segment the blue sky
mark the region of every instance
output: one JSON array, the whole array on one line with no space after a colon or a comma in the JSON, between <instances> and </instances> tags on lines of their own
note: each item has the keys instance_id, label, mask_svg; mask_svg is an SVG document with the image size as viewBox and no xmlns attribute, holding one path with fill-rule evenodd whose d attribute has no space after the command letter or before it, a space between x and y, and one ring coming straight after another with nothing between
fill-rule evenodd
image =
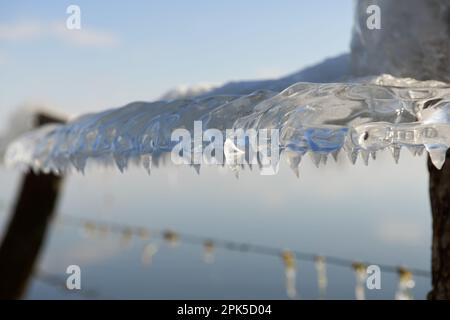
<instances>
[{"instance_id":1,"label":"blue sky","mask_svg":"<svg viewBox=\"0 0 450 320\"><path fill-rule=\"evenodd\" d=\"M353 2L349 0L336 0L226 1L186 0L152 1L22 1L12 1L0 0L0 113L3 119L5 114L24 103L40 103L75 113L97 110L121 105L134 100L153 100L170 88L182 84L221 83L233 80L277 77L300 69L328 57L348 51L352 21ZM66 8L71 4L79 5L82 13L82 31L63 30L67 19Z\"/></svg>"}]
</instances>

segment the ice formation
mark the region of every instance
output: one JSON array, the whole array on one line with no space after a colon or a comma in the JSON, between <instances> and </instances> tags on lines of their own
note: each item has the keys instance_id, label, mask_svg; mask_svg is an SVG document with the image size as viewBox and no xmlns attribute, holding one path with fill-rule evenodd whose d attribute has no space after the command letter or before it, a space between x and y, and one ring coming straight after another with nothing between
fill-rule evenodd
<instances>
[{"instance_id":1,"label":"ice formation","mask_svg":"<svg viewBox=\"0 0 450 320\"><path fill-rule=\"evenodd\" d=\"M373 79L352 83L333 83L329 84L297 83L278 93L266 90L258 91L248 95L225 95L205 98L155 102L151 103L136 102L120 108L83 116L65 125L50 125L24 135L10 144L5 157L6 164L11 166L28 167L46 172L66 172L72 167L79 171L83 171L88 160L103 164L116 164L122 172L130 162L142 164L147 170L163 156L171 151L175 143L171 139L171 133L178 128L184 128L192 132L194 120L202 120L204 130L212 128L224 131L228 129L279 129L279 146L292 169L296 171L303 155L310 153L317 164L325 162L329 155L335 156L343 149L354 164L359 154L366 164L379 150L390 149L397 161L402 147L406 147L414 154L421 154L425 148L436 167L441 168L445 160L445 155L450 143L450 86L436 81L421 82L411 79L401 79L384 75ZM225 157L230 156L224 148ZM235 149L243 148L238 144Z\"/></svg>"},{"instance_id":2,"label":"ice formation","mask_svg":"<svg viewBox=\"0 0 450 320\"><path fill-rule=\"evenodd\" d=\"M19 110L12 114L12 115L7 121L8 125L5 131L0 133L0 165L3 161L6 150L8 146L12 141L20 136L36 127L37 122L36 115L39 114L44 114L56 118L61 119L65 119L65 116L53 110L47 108L36 106L32 106L26 105L19 108Z\"/></svg>"}]
</instances>

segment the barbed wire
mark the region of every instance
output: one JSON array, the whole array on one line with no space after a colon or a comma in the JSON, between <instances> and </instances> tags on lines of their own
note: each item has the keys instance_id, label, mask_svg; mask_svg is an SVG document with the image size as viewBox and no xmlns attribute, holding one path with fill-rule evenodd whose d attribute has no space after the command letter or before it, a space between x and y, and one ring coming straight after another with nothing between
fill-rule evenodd
<instances>
[{"instance_id":1,"label":"barbed wire","mask_svg":"<svg viewBox=\"0 0 450 320\"><path fill-rule=\"evenodd\" d=\"M215 237L205 237L186 233L182 233L169 229L162 230L149 228L144 226L134 226L121 223L91 219L66 215L58 215L56 222L62 225L85 229L88 233L92 235L98 232L106 236L109 232L119 234L125 242L129 242L134 236L144 240L149 240L153 237L160 238L172 246L175 246L181 242L188 244L203 246L205 262L210 263L214 261L214 252L216 248L243 253L250 253L281 258L285 268L286 291L289 298L295 299L299 297L296 286L297 261L307 261L314 262L317 274L317 281L320 299L325 299L328 282L326 264L352 269L355 274L355 299L364 300L368 266L375 265L385 272L398 274L399 280L394 299L401 300L413 300L412 290L415 286L414 276L430 278L431 272L421 269L385 264L377 264L372 262L360 261L329 255L321 255L293 250L288 250L270 246L251 243L220 239ZM153 256L157 251L157 247L151 242L143 249L142 262L147 263L151 262Z\"/></svg>"},{"instance_id":2,"label":"barbed wire","mask_svg":"<svg viewBox=\"0 0 450 320\"><path fill-rule=\"evenodd\" d=\"M357 299L365 299L363 281L367 278L366 267L372 265L376 265L384 272L397 274L399 278L398 288L395 297L399 299L412 299L411 289L415 286L414 277L431 278L431 271L415 268L407 268L401 265L379 264L367 261L356 260L330 255L323 255L295 250L290 250L253 243L222 239L215 237L207 237L186 233L179 232L169 229L153 229L143 226L138 226L109 221L58 214L54 219L55 224L84 229L92 235L96 232L104 235L110 233L121 235L124 240L131 240L134 236L144 241L153 238L159 238L174 246L181 242L188 244L203 246L205 262L213 262L215 249L223 249L236 252L256 254L281 258L285 266L286 286L288 296L292 298L298 297L295 287L296 261L309 261L315 263L318 280L319 292L322 298L325 296L327 285L326 264L350 268L355 272L356 278L355 295ZM62 277L41 271L33 275L35 279L52 286L68 290L65 286L65 281ZM85 290L76 292L81 296L88 299L105 299L106 297L93 290ZM152 257L158 249L153 246L148 246L144 249L143 260L151 261Z\"/></svg>"},{"instance_id":3,"label":"barbed wire","mask_svg":"<svg viewBox=\"0 0 450 320\"><path fill-rule=\"evenodd\" d=\"M431 277L430 271L417 268L407 268L402 265L379 264L367 261L361 261L329 255L322 255L294 250L290 250L274 247L246 242L220 239L215 237L207 237L195 235L187 233L182 233L169 229L164 230L147 228L142 226L133 226L115 222L76 217L67 215L59 215L56 222L69 226L78 227L93 231L108 232L120 234L126 237L130 237L134 236L140 238L159 237L166 241L174 243L182 241L189 244L200 245L211 248L220 248L232 251L251 253L269 256L282 257L286 252L290 252L294 255L296 260L315 262L319 259L325 260L327 264L343 267L348 267L354 270L357 265L369 266L370 265L377 265L385 272L398 274L399 275L406 270L418 277Z\"/></svg>"}]
</instances>

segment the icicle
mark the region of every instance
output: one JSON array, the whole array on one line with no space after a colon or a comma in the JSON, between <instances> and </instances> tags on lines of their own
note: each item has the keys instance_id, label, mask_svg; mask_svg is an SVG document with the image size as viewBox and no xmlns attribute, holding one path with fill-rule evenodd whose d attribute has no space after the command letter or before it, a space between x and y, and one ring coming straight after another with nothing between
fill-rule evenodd
<instances>
[{"instance_id":1,"label":"icicle","mask_svg":"<svg viewBox=\"0 0 450 320\"><path fill-rule=\"evenodd\" d=\"M148 266L152 264L153 258L155 254L156 254L158 250L158 246L156 244L150 243L144 247L141 258L142 264Z\"/></svg>"},{"instance_id":2,"label":"icicle","mask_svg":"<svg viewBox=\"0 0 450 320\"><path fill-rule=\"evenodd\" d=\"M124 156L123 156L120 154L115 154L114 157L115 162L117 167L121 173L125 173L124 172L128 166L128 157Z\"/></svg>"},{"instance_id":3,"label":"icicle","mask_svg":"<svg viewBox=\"0 0 450 320\"><path fill-rule=\"evenodd\" d=\"M423 146L419 146L417 149L417 156L422 156L425 149L425 147Z\"/></svg>"},{"instance_id":4,"label":"icicle","mask_svg":"<svg viewBox=\"0 0 450 320\"><path fill-rule=\"evenodd\" d=\"M337 150L336 150L332 152L332 156L335 162L338 162L338 158L340 151L340 149L339 149Z\"/></svg>"},{"instance_id":5,"label":"icicle","mask_svg":"<svg viewBox=\"0 0 450 320\"><path fill-rule=\"evenodd\" d=\"M326 296L327 286L328 284L326 266L326 259L325 257L317 256L315 259L315 268L316 268L318 284L319 296L320 299L324 299Z\"/></svg>"},{"instance_id":6,"label":"icicle","mask_svg":"<svg viewBox=\"0 0 450 320\"><path fill-rule=\"evenodd\" d=\"M292 151L286 151L287 163L288 161L289 166L293 171L297 177L298 179L299 175L299 165L301 161L302 157L302 155L296 152Z\"/></svg>"},{"instance_id":7,"label":"icicle","mask_svg":"<svg viewBox=\"0 0 450 320\"><path fill-rule=\"evenodd\" d=\"M357 149L350 148L346 151L349 159L353 165L356 163L358 157L358 153L359 153Z\"/></svg>"},{"instance_id":8,"label":"icicle","mask_svg":"<svg viewBox=\"0 0 450 320\"><path fill-rule=\"evenodd\" d=\"M401 148L401 146L395 145L391 146L390 145L389 149L391 152L396 164L398 164L400 156Z\"/></svg>"},{"instance_id":9,"label":"icicle","mask_svg":"<svg viewBox=\"0 0 450 320\"><path fill-rule=\"evenodd\" d=\"M365 300L365 283L367 276L366 267L365 265L361 263L356 262L352 264L352 266L355 272L356 281L355 288L355 296L356 300Z\"/></svg>"},{"instance_id":10,"label":"icicle","mask_svg":"<svg viewBox=\"0 0 450 320\"><path fill-rule=\"evenodd\" d=\"M361 150L361 158L362 158L365 165L368 166L369 162L369 151L365 150Z\"/></svg>"},{"instance_id":11,"label":"icicle","mask_svg":"<svg viewBox=\"0 0 450 320\"><path fill-rule=\"evenodd\" d=\"M151 172L152 160L152 155L148 154L144 154L146 155L141 156L141 161L144 168L150 176Z\"/></svg>"},{"instance_id":12,"label":"icicle","mask_svg":"<svg viewBox=\"0 0 450 320\"><path fill-rule=\"evenodd\" d=\"M310 152L309 153L310 157L312 161L317 168L319 168L320 163L322 158L321 155L321 154L312 151Z\"/></svg>"},{"instance_id":13,"label":"icicle","mask_svg":"<svg viewBox=\"0 0 450 320\"><path fill-rule=\"evenodd\" d=\"M376 160L376 151L373 151L370 153L373 160Z\"/></svg>"},{"instance_id":14,"label":"icicle","mask_svg":"<svg viewBox=\"0 0 450 320\"><path fill-rule=\"evenodd\" d=\"M417 146L414 146L410 145L412 146L407 146L407 148L409 151L413 156L417 156L418 154L418 149L421 147Z\"/></svg>"},{"instance_id":15,"label":"icicle","mask_svg":"<svg viewBox=\"0 0 450 320\"><path fill-rule=\"evenodd\" d=\"M152 167L154 166L155 168L159 168L160 164L162 160L161 158L161 154L159 153L155 154L153 154L152 157Z\"/></svg>"},{"instance_id":16,"label":"icicle","mask_svg":"<svg viewBox=\"0 0 450 320\"><path fill-rule=\"evenodd\" d=\"M426 148L433 164L438 170L441 170L445 162L447 150L448 148L445 146L440 145L438 146L428 146L427 144Z\"/></svg>"},{"instance_id":17,"label":"icicle","mask_svg":"<svg viewBox=\"0 0 450 320\"><path fill-rule=\"evenodd\" d=\"M70 160L72 164L78 172L82 173L84 176L86 164L87 162L87 158L85 157L74 157L70 159ZM33 170L35 170L38 172L39 172L39 168L35 167L33 167Z\"/></svg>"},{"instance_id":18,"label":"icicle","mask_svg":"<svg viewBox=\"0 0 450 320\"><path fill-rule=\"evenodd\" d=\"M198 176L199 174L200 176L200 173L201 165L199 164L193 164L192 166L196 172Z\"/></svg>"},{"instance_id":19,"label":"icicle","mask_svg":"<svg viewBox=\"0 0 450 320\"><path fill-rule=\"evenodd\" d=\"M163 238L170 247L174 247L178 246L179 242L179 235L173 231L168 230L163 233Z\"/></svg>"},{"instance_id":20,"label":"icicle","mask_svg":"<svg viewBox=\"0 0 450 320\"><path fill-rule=\"evenodd\" d=\"M297 275L296 260L295 255L293 252L289 251L285 251L282 253L282 257L285 268L285 273L286 289L287 295L290 299L294 299L298 297L298 295L296 287L296 273Z\"/></svg>"},{"instance_id":21,"label":"icicle","mask_svg":"<svg viewBox=\"0 0 450 320\"><path fill-rule=\"evenodd\" d=\"M399 281L398 287L395 295L395 299L398 300L413 300L413 296L411 291L415 286L415 282L413 278L413 274L408 270L402 267L398 269Z\"/></svg>"},{"instance_id":22,"label":"icicle","mask_svg":"<svg viewBox=\"0 0 450 320\"><path fill-rule=\"evenodd\" d=\"M321 164L322 162L325 166L326 164L328 159L328 155L326 154L322 154L321 157Z\"/></svg>"},{"instance_id":23,"label":"icicle","mask_svg":"<svg viewBox=\"0 0 450 320\"><path fill-rule=\"evenodd\" d=\"M233 174L236 179L239 179L240 175L240 166L234 165L236 166L230 166L230 168Z\"/></svg>"},{"instance_id":24,"label":"icicle","mask_svg":"<svg viewBox=\"0 0 450 320\"><path fill-rule=\"evenodd\" d=\"M215 251L214 243L210 240L206 240L203 245L204 249L203 260L206 264L212 264L214 261L214 249Z\"/></svg>"},{"instance_id":25,"label":"icicle","mask_svg":"<svg viewBox=\"0 0 450 320\"><path fill-rule=\"evenodd\" d=\"M224 151L225 161L226 163L230 168L234 174L236 178L239 178L240 164L245 156L245 152L238 148L231 139L226 139L223 148L224 146Z\"/></svg>"}]
</instances>

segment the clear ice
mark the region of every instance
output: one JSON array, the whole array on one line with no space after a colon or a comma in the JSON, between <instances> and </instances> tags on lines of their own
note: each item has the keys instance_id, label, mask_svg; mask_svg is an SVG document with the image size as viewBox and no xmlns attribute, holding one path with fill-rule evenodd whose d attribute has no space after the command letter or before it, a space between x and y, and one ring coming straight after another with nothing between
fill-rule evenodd
<instances>
[{"instance_id":1,"label":"clear ice","mask_svg":"<svg viewBox=\"0 0 450 320\"><path fill-rule=\"evenodd\" d=\"M123 172L130 164L140 164L148 171L162 163L177 142L170 141L173 129L182 128L189 130L194 136L194 121L202 120L204 130L212 128L222 131L225 137L225 129L278 129L280 148L290 167L298 174L298 167L303 156L308 152L317 166L325 164L330 155L335 159L340 151L344 150L353 164L360 155L366 164L381 150L390 149L396 162L404 146L415 155L420 155L424 149L428 152L435 166L440 169L444 164L446 152L450 145L450 85L435 81L418 81L407 78L397 78L387 75L362 79L347 83L318 84L314 83L297 83L278 93L270 90L260 90L247 95L224 95L194 99L151 102L135 102L120 108L86 115L64 125L49 125L23 135L10 144L5 155L5 161L7 165L47 172L64 173L73 168L83 172L88 161L107 165L114 164ZM243 147L235 144L233 153ZM224 148L225 158L229 157L228 148Z\"/></svg>"}]
</instances>

